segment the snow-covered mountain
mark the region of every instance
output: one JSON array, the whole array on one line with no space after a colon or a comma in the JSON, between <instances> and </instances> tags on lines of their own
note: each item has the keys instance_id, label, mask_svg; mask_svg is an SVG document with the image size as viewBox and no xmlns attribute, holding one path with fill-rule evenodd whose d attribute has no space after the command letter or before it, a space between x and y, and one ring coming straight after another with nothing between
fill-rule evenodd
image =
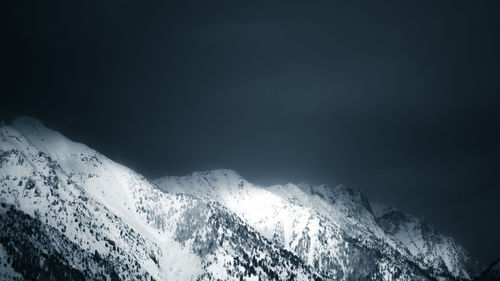
<instances>
[{"instance_id":1,"label":"snow-covered mountain","mask_svg":"<svg viewBox=\"0 0 500 281\"><path fill-rule=\"evenodd\" d=\"M12 125L0 127L0 258L4 263L0 270L0 279L57 280L237 280L279 279L314 280L320 278L313 269L306 265L294 254L279 247L254 230L233 213L216 202L192 196L165 193L157 189L140 175L112 161L84 145L72 142L60 134L44 127L37 120L21 118L14 121Z\"/></svg>"},{"instance_id":2,"label":"snow-covered mountain","mask_svg":"<svg viewBox=\"0 0 500 281\"><path fill-rule=\"evenodd\" d=\"M33 119L19 117L10 125L0 126L0 280L399 280L468 279L473 275L472 262L465 251L450 238L439 234L411 216L402 219L383 208L372 206L362 194L349 188L290 184L266 187L251 184L231 170L198 172L188 176L162 178L153 183L131 170L114 162L83 144L75 143Z\"/></svg>"},{"instance_id":3,"label":"snow-covered mountain","mask_svg":"<svg viewBox=\"0 0 500 281\"><path fill-rule=\"evenodd\" d=\"M477 273L477 266L464 249L451 238L438 233L418 219L392 209L377 205L372 206L360 192L342 185L332 188L325 185L292 184L261 187L250 183L231 170L216 170L204 172L196 172L190 175L181 177L164 177L154 181L161 189L169 193L192 194L219 202L241 217L264 236L294 253L324 276L336 280L348 279L362 268L371 272L404 272L398 277L400 281L405 276L412 280L416 278L410 270L422 270L433 278L470 280ZM352 252L359 247L363 252ZM404 221L401 216L410 218Z\"/></svg>"},{"instance_id":4,"label":"snow-covered mountain","mask_svg":"<svg viewBox=\"0 0 500 281\"><path fill-rule=\"evenodd\" d=\"M479 270L479 264L473 261L465 249L454 241L451 237L445 236L439 233L430 226L420 219L404 213L394 208L375 204L373 208L377 221L385 233L404 245L411 255L417 258L423 266L429 267L433 271L435 275L449 274L455 277L460 277L466 279L471 279Z\"/></svg>"}]
</instances>

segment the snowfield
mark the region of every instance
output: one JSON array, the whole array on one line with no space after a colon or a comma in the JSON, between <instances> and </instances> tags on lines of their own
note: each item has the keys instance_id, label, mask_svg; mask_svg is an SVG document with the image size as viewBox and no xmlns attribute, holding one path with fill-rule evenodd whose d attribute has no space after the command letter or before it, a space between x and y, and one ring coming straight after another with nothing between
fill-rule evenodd
<instances>
[{"instance_id":1,"label":"snowfield","mask_svg":"<svg viewBox=\"0 0 500 281\"><path fill-rule=\"evenodd\" d=\"M360 192L344 186L330 187L325 185L289 184L265 187L251 184L231 169L197 172L181 177L165 177L151 181L82 144L70 140L33 119L24 117L0 128L0 280L309 280L471 280L477 273L477 263L452 238L440 234L421 220L392 208L371 203Z\"/></svg>"}]
</instances>

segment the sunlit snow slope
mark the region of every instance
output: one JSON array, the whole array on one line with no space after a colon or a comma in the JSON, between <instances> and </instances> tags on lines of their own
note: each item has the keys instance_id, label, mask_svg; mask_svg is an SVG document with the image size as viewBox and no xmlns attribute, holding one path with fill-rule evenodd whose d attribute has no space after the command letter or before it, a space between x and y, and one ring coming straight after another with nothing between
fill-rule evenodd
<instances>
[{"instance_id":1,"label":"sunlit snow slope","mask_svg":"<svg viewBox=\"0 0 500 281\"><path fill-rule=\"evenodd\" d=\"M0 271L1 279L54 280L258 280L289 280L322 280L313 270L293 254L273 244L231 212L217 203L191 196L165 193L155 188L143 177L105 157L84 145L72 142L60 134L44 127L40 122L27 118L18 118L9 126L1 126L0 133L0 258L6 264Z\"/></svg>"},{"instance_id":2,"label":"sunlit snow slope","mask_svg":"<svg viewBox=\"0 0 500 281\"><path fill-rule=\"evenodd\" d=\"M375 212L366 198L358 191L342 186L331 188L325 185L292 184L263 187L249 183L235 172L230 170L216 170L204 172L196 172L190 175L181 177L166 177L153 181L162 189L170 193L194 194L219 202L240 216L264 236L294 253L324 276L335 280L356 279L378 272L383 279L391 280L397 276L399 281L405 278L416 279L415 275L420 269L433 278L449 279L454 278L468 280L476 274L477 268L465 250L451 238L440 234L427 225L417 219L397 211L381 214ZM394 212L410 218L412 222L393 216ZM377 206L377 212L382 207ZM359 276L360 271L365 271Z\"/></svg>"},{"instance_id":3,"label":"sunlit snow slope","mask_svg":"<svg viewBox=\"0 0 500 281\"><path fill-rule=\"evenodd\" d=\"M323 185L292 184L263 187L251 184L229 169L197 173L182 177L165 177L152 183L132 170L114 162L83 144L75 143L31 118L18 118L10 125L0 126L0 280L434 280L470 279L474 274L473 263L465 250L450 238L440 234L419 220L393 209L373 205L358 191L342 186L333 188Z\"/></svg>"}]
</instances>

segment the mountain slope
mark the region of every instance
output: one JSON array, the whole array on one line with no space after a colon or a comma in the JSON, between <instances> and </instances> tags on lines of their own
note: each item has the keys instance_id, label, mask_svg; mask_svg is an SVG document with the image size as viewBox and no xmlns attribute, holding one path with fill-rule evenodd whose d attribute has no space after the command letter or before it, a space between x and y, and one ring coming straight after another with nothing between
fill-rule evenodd
<instances>
[{"instance_id":1,"label":"mountain slope","mask_svg":"<svg viewBox=\"0 0 500 281\"><path fill-rule=\"evenodd\" d=\"M399 237L388 232L387 226L391 223L390 217L380 218L375 215L369 202L360 192L343 186L332 188L324 185L316 186L305 184L296 185L292 184L262 187L251 184L231 170L214 170L216 171L198 172L182 177L164 177L154 181L161 189L171 193L195 194L221 203L244 219L263 235L295 253L307 263L328 278L344 280L353 276L353 270L359 272L359 265L351 260L354 255L349 250L359 246L378 255L374 265L362 264L363 268L375 267L377 272L399 272L408 270L405 276L412 281L420 270L436 278L449 279L455 278L469 280L474 273L473 263L466 251L450 238L433 231L431 236L426 234L422 238L428 242L434 240L445 241L441 243L431 242L427 248L414 249ZM388 279L397 275L388 273ZM429 258L429 255L440 258ZM431 248L437 245L441 247Z\"/></svg>"},{"instance_id":2,"label":"mountain slope","mask_svg":"<svg viewBox=\"0 0 500 281\"><path fill-rule=\"evenodd\" d=\"M165 177L152 183L133 171L114 162L83 144L75 143L31 118L18 118L9 126L0 126L0 280L19 280L61 279L68 280L422 280L468 278L473 275L467 267L468 254L453 241L433 231L421 232L419 240L445 241L414 249L392 229L407 229L406 220L398 220L372 206L360 192L342 186L334 187L290 184L262 187L251 184L229 169L197 173L183 177Z\"/></svg>"},{"instance_id":3,"label":"mountain slope","mask_svg":"<svg viewBox=\"0 0 500 281\"><path fill-rule=\"evenodd\" d=\"M437 275L450 274L455 277L462 277L465 279L472 279L479 269L478 263L473 261L464 248L456 243L453 238L442 235L436 231L429 225L417 218L399 211L393 208L381 205L374 205L377 222L384 229L385 233L403 244L410 253L432 269Z\"/></svg>"},{"instance_id":4,"label":"mountain slope","mask_svg":"<svg viewBox=\"0 0 500 281\"><path fill-rule=\"evenodd\" d=\"M319 279L318 275L293 254L278 247L260 235L233 213L217 203L187 195L178 195L161 192L141 176L107 158L84 145L72 142L58 133L46 128L38 121L27 118L15 119L11 126L1 126L0 131L0 199L2 215L0 221L0 260L6 261L0 276L13 280L20 279L32 280L45 279L88 280L234 280L246 279L285 280L292 278L299 280L310 280Z\"/></svg>"}]
</instances>

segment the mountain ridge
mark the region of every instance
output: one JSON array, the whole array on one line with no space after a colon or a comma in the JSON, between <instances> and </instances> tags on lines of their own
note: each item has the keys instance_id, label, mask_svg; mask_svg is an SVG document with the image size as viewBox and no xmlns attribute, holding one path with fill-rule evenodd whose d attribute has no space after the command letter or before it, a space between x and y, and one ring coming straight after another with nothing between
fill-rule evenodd
<instances>
[{"instance_id":1,"label":"mountain ridge","mask_svg":"<svg viewBox=\"0 0 500 281\"><path fill-rule=\"evenodd\" d=\"M0 269L0 276L8 280L27 280L63 277L69 280L241 280L392 280L427 280L456 278L452 274L471 279L460 271L429 271L398 239L388 236L378 221L368 200L358 191L342 186L331 189L324 185L291 184L263 187L251 184L233 170L216 170L212 172L194 172L191 177L169 177L167 186L158 181L153 183L134 171L113 161L85 145L71 141L58 132L48 129L39 120L23 117L0 127L0 200L1 206L0 257L5 266ZM23 270L22 264L37 263L28 270ZM14 235L21 230L24 235Z\"/></svg>"},{"instance_id":2,"label":"mountain ridge","mask_svg":"<svg viewBox=\"0 0 500 281\"><path fill-rule=\"evenodd\" d=\"M315 208L317 212L327 217L332 215L337 222L344 220L347 228L352 232L353 221L362 222L355 227L357 232L361 228L366 227L365 232L372 232L375 240L383 236L382 232L387 235L388 229L381 228L368 199L357 190L341 185L331 188L325 185L314 186L307 184L294 185L290 183L285 185L275 185L268 187L262 187L251 185L234 171L221 169L212 171L196 172L183 177L165 177L157 179L154 183L168 192L180 192L198 194L202 195L225 204L236 213L243 217L249 216L249 209L241 210L241 204L237 205L232 203L239 198L234 198L238 188L244 188L249 185L253 188L262 189L270 192L296 205ZM424 254L412 252L408 243L391 235L388 241L394 248L402 253L410 253L411 257L415 258L417 263L421 260L420 265L424 267L430 267L435 270L434 275L439 276L461 278L468 280L472 278L477 268L467 263L471 262L467 252L452 239L446 236L438 236L447 242L452 250L459 249L452 253L442 253L436 260L445 258L447 262L444 266L435 261L423 258ZM257 229L261 229L265 236L268 228L272 228L272 223L262 228L261 223L266 217L246 220ZM258 198L240 199L241 202L249 201L256 205L260 203ZM455 260L449 256L458 252L462 255L459 259ZM337 204L334 211L329 204ZM267 237L270 238L275 234L267 233ZM331 213L340 210L340 215ZM467 266L467 270L458 269ZM224 191L224 187L230 189ZM331 225L337 225L333 221ZM248 195L239 194L244 197ZM435 265L430 265L433 261ZM429 248L425 249L429 252Z\"/></svg>"}]
</instances>

